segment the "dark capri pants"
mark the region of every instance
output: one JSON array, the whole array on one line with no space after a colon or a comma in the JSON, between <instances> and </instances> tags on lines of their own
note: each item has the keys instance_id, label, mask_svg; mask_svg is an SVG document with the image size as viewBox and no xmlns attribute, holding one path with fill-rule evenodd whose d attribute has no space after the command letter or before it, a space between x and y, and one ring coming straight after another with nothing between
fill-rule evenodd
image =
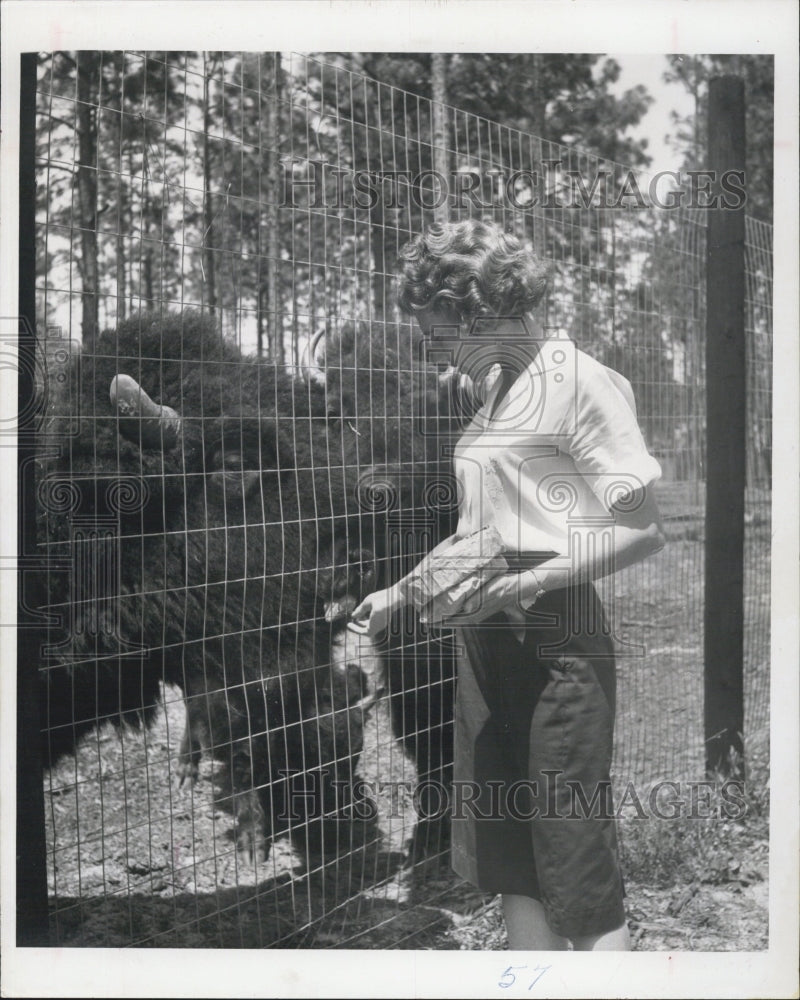
<instances>
[{"instance_id":1,"label":"dark capri pants","mask_svg":"<svg viewBox=\"0 0 800 1000\"><path fill-rule=\"evenodd\" d=\"M535 605L521 644L502 613L476 626L459 628L455 637L461 645L456 703L452 865L457 874L486 892L525 895L541 900L550 930L567 938L604 933L621 926L625 918L610 781L615 703L615 669L613 641L607 632L603 610L592 584L546 593Z\"/></svg>"}]
</instances>

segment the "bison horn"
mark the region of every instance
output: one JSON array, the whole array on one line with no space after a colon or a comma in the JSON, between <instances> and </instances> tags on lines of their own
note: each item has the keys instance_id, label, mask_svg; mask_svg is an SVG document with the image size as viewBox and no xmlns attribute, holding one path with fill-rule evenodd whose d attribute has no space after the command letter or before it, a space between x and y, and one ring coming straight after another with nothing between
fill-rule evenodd
<instances>
[{"instance_id":1,"label":"bison horn","mask_svg":"<svg viewBox=\"0 0 800 1000\"><path fill-rule=\"evenodd\" d=\"M320 342L325 336L326 331L323 327L311 338L305 349L303 354L302 365L303 376L307 382L314 382L325 385L326 375L324 368L319 363L317 359L317 352Z\"/></svg>"},{"instance_id":2,"label":"bison horn","mask_svg":"<svg viewBox=\"0 0 800 1000\"><path fill-rule=\"evenodd\" d=\"M156 404L133 378L125 374L118 374L112 379L110 387L110 397L119 417L119 431L127 439L146 448L169 450L175 446L181 433L181 419L173 408Z\"/></svg>"}]
</instances>

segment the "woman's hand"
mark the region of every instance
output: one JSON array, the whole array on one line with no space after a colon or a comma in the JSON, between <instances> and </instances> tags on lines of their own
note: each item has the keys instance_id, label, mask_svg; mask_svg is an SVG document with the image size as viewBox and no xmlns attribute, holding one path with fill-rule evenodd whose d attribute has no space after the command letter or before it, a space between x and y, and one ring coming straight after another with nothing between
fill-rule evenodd
<instances>
[{"instance_id":1,"label":"woman's hand","mask_svg":"<svg viewBox=\"0 0 800 1000\"><path fill-rule=\"evenodd\" d=\"M351 619L347 626L354 632L374 638L388 628L389 622L393 614L403 603L397 587L377 591L367 596L351 613Z\"/></svg>"}]
</instances>

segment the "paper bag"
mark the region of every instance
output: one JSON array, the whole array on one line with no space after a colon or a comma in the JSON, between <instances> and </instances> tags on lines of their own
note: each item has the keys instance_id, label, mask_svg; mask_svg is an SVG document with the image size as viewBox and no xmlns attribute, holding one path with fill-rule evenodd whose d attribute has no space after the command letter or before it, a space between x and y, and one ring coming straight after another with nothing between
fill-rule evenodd
<instances>
[{"instance_id":1,"label":"paper bag","mask_svg":"<svg viewBox=\"0 0 800 1000\"><path fill-rule=\"evenodd\" d=\"M490 579L509 570L508 562L504 554L504 546L499 534L494 526L487 526L460 539L454 539L451 545L424 558L408 578L410 600L419 612L423 621L436 621L456 614L468 598Z\"/></svg>"}]
</instances>

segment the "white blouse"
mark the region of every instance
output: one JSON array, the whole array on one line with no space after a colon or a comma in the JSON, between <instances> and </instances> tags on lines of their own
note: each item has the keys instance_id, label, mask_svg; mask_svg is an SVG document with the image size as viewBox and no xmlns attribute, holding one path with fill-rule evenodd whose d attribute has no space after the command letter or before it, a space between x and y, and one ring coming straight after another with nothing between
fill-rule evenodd
<instances>
[{"instance_id":1,"label":"white blouse","mask_svg":"<svg viewBox=\"0 0 800 1000\"><path fill-rule=\"evenodd\" d=\"M454 468L459 490L458 536L463 536L487 524L495 525L509 551L545 553L563 558L568 569L570 548L576 545L575 539L613 524L611 507L629 494L655 481L662 474L658 462L649 454L637 422L634 398L629 381L578 349L568 337L561 335L543 340L539 353L513 384L493 415L489 416L500 385L494 383L483 406L467 428L454 450Z\"/></svg>"}]
</instances>

